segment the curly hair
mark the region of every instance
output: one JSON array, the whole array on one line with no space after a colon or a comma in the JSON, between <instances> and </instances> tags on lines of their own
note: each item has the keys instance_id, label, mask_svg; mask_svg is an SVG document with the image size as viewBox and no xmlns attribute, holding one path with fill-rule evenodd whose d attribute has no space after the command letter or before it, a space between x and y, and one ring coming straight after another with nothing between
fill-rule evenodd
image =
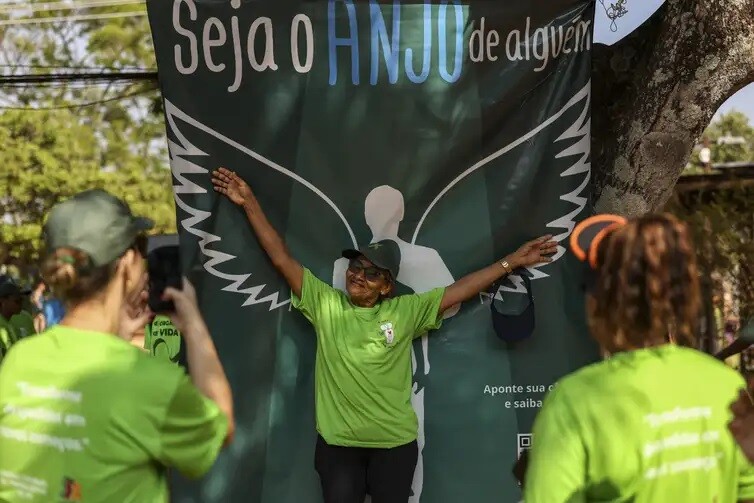
<instances>
[{"instance_id":1,"label":"curly hair","mask_svg":"<svg viewBox=\"0 0 754 503\"><path fill-rule=\"evenodd\" d=\"M670 338L683 345L694 346L700 304L699 281L693 244L687 226L669 214L654 214L635 219L611 233L599 247L596 282L587 302L588 322L593 335L607 351L616 352L663 344Z\"/></svg>"}]
</instances>

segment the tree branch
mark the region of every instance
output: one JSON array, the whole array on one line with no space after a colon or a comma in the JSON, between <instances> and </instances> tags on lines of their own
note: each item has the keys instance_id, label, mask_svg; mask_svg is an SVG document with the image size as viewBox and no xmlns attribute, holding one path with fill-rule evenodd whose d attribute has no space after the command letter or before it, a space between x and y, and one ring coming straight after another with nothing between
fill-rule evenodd
<instances>
[{"instance_id":1,"label":"tree branch","mask_svg":"<svg viewBox=\"0 0 754 503\"><path fill-rule=\"evenodd\" d=\"M754 0L668 0L666 4L629 37L612 47L595 46L594 62L593 149L594 183L597 210L615 212L630 216L661 208L669 197L696 141L719 107L726 99L754 79Z\"/></svg>"}]
</instances>

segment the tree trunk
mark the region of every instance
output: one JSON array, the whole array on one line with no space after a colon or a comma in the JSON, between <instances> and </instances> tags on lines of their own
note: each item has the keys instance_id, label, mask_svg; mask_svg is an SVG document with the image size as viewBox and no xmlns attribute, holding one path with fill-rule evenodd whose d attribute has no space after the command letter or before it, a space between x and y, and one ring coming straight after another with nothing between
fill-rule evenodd
<instances>
[{"instance_id":1,"label":"tree trunk","mask_svg":"<svg viewBox=\"0 0 754 503\"><path fill-rule=\"evenodd\" d=\"M593 169L596 211L633 216L661 208L669 198L695 143L722 103L735 92L754 80L754 0L667 0L665 4L637 30L614 46L596 45L594 49L593 84Z\"/></svg>"}]
</instances>

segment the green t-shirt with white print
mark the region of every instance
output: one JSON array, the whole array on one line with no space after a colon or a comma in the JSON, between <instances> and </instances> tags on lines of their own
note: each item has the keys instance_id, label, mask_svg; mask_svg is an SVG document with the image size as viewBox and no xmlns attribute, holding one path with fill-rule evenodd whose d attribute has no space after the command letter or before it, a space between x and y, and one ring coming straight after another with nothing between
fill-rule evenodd
<instances>
[{"instance_id":1,"label":"green t-shirt with white print","mask_svg":"<svg viewBox=\"0 0 754 503\"><path fill-rule=\"evenodd\" d=\"M319 280L305 268L301 298L293 297L292 303L314 326L317 338L315 382L316 421L318 432L329 445L383 448L390 448L409 443L418 437L418 421L410 401L412 381L411 348L413 339L430 330L439 328L442 322L439 310L445 288L439 288L420 294L403 295L385 300L370 308L358 307L352 304L344 293Z\"/></svg>"},{"instance_id":2,"label":"green t-shirt with white print","mask_svg":"<svg viewBox=\"0 0 754 503\"><path fill-rule=\"evenodd\" d=\"M46 503L62 501L83 501L89 503L164 503L169 501L165 467L172 467L190 477L202 476L212 466L223 444L228 428L227 418L214 403L199 392L182 368L153 357L116 336L57 325L41 334L18 341L0 366L0 502Z\"/></svg>"},{"instance_id":3,"label":"green t-shirt with white print","mask_svg":"<svg viewBox=\"0 0 754 503\"><path fill-rule=\"evenodd\" d=\"M547 397L535 421L524 495L525 503L547 503L625 501L639 503L672 502L694 503L731 502L754 499L754 467L744 457L727 428L731 415L729 407L745 384L742 376L710 356L689 348L668 345L615 354L608 360L588 366L562 379Z\"/></svg>"}]
</instances>

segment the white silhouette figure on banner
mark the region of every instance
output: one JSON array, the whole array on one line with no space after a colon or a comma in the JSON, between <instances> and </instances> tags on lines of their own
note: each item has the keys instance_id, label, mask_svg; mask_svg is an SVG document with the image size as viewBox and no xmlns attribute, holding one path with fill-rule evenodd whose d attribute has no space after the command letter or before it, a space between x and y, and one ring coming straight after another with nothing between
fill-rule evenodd
<instances>
[{"instance_id":1,"label":"white silhouette figure on banner","mask_svg":"<svg viewBox=\"0 0 754 503\"><path fill-rule=\"evenodd\" d=\"M212 216L213 212L194 207L195 203L192 199L212 192L206 186L209 170L198 164L195 158L211 156L190 141L178 125L178 120L246 155L264 166L285 176L307 188L329 206L343 224L352 245L357 246L355 235L345 216L330 197L305 178L196 119L165 98L165 114L168 129L174 138L168 137L171 170L174 176L174 197L176 205L183 213L180 224L184 231L197 237L199 250L202 255L201 266L208 274L226 283L222 290L245 297L242 307L267 304L270 311L290 304L290 299L281 299L282 291L268 291L265 284L256 284L251 272L231 273L222 267L237 257L222 250L222 237L200 225ZM570 211L547 223L547 227L562 231L553 238L557 241L566 240L575 226L575 220L584 209L588 200L586 196L590 179L590 122L591 82L589 81L559 109L534 128L465 169L440 191L424 212L414 230L411 242L415 246L427 216L444 196L465 179L535 137L558 121L566 112L579 103L583 104L580 116L559 135L553 143L577 139L576 143L570 143L556 157L579 157L559 176L564 177L580 175L582 179L580 186L559 197L575 206ZM533 280L545 278L549 276L539 269L547 265L528 268ZM554 263L565 255L565 248L561 245L552 259Z\"/></svg>"},{"instance_id":2,"label":"white silhouette figure on banner","mask_svg":"<svg viewBox=\"0 0 754 503\"><path fill-rule=\"evenodd\" d=\"M390 186L384 185L372 189L365 199L365 220L372 233L371 243L387 239L396 242L399 246L401 258L397 281L418 293L426 292L438 287L445 287L453 283L454 279L438 252L434 249L409 243L398 237L399 228L404 216L404 199L401 192ZM419 453L412 488L411 503L419 503L423 486L423 449L425 444L424 427L424 387L419 387L418 377L419 373L417 356L412 345L412 366L414 373L414 380L411 401L418 418L418 436L417 441ZM333 286L345 292L345 275L349 260L341 258L335 261L333 273ZM422 370L423 375L428 375L430 368L428 349L428 337L426 333L421 336ZM444 319L457 314L460 306L455 306L444 313Z\"/></svg>"}]
</instances>

